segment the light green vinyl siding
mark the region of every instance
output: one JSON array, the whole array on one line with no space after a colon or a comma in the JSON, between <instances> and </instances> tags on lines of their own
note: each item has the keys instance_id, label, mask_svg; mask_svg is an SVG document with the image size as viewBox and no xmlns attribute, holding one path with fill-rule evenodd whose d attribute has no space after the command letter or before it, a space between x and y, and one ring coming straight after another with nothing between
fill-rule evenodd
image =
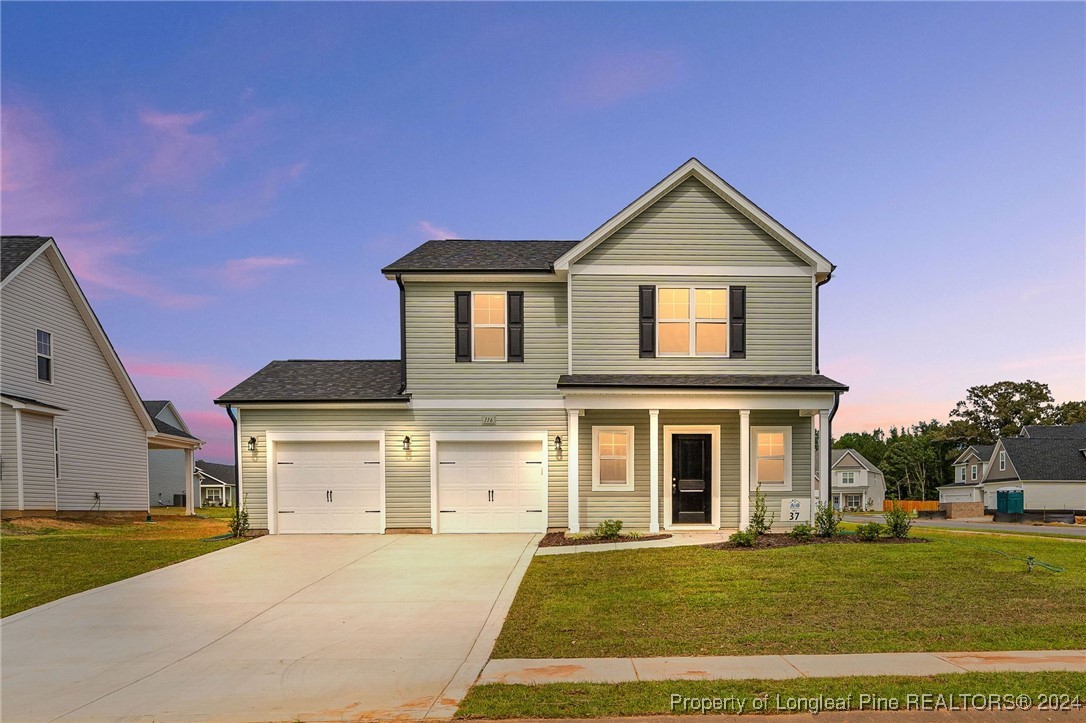
<instances>
[{"instance_id":1,"label":"light green vinyl siding","mask_svg":"<svg viewBox=\"0 0 1086 723\"><path fill-rule=\"evenodd\" d=\"M610 373L749 373L754 374L787 373L811 374L813 366L813 285L811 277L731 277L703 276L689 277L576 275L573 280L573 364L575 374ZM638 294L640 285L673 286L699 286L741 285L746 287L747 352L745 359L682 357L639 358L639 311Z\"/></svg>"},{"instance_id":2,"label":"light green vinyl siding","mask_svg":"<svg viewBox=\"0 0 1086 723\"><path fill-rule=\"evenodd\" d=\"M568 364L567 337L566 286L560 283L529 283L519 284L422 282L406 282L407 348L407 391L416 398L520 398L559 397L556 387L558 376L566 372ZM455 291L524 291L524 362L455 362Z\"/></svg>"},{"instance_id":3,"label":"light green vinyl siding","mask_svg":"<svg viewBox=\"0 0 1086 723\"><path fill-rule=\"evenodd\" d=\"M626 529L645 531L649 526L649 423L647 411L589 410L579 421L579 458L578 462L579 510L583 530L590 530L605 519L617 519L622 521ZM634 489L630 491L592 491L593 445L593 428L602 426L634 426Z\"/></svg>"},{"instance_id":4,"label":"light green vinyl siding","mask_svg":"<svg viewBox=\"0 0 1086 723\"><path fill-rule=\"evenodd\" d=\"M548 526L565 526L567 518L566 490L567 468L564 454L558 457L553 442L555 435L566 437L566 416L563 410L500 410L316 409L266 409L249 408L241 410L241 439L256 437L258 449L252 454L243 446L241 450L243 503L250 509L252 528L265 530L268 525L266 447L267 432L366 431L385 430L386 522L388 528L430 528L430 431L506 432L527 432L546 431L548 439ZM405 452L402 446L403 436L411 436L411 451ZM495 425L482 425L483 416L495 417Z\"/></svg>"},{"instance_id":5,"label":"light green vinyl siding","mask_svg":"<svg viewBox=\"0 0 1086 723\"><path fill-rule=\"evenodd\" d=\"M576 263L588 266L604 264L691 265L749 265L754 266L777 265L795 268L808 267L805 262L699 181L691 179L684 182L600 243Z\"/></svg>"}]
</instances>

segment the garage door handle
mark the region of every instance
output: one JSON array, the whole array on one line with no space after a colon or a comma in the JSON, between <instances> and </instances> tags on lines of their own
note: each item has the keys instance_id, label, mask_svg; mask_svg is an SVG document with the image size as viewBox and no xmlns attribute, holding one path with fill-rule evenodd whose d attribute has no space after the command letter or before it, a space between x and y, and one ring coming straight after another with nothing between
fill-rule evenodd
<instances>
[{"instance_id":1,"label":"garage door handle","mask_svg":"<svg viewBox=\"0 0 1086 723\"><path fill-rule=\"evenodd\" d=\"M365 510L366 513L379 513L382 511L378 510Z\"/></svg>"},{"instance_id":2,"label":"garage door handle","mask_svg":"<svg viewBox=\"0 0 1086 723\"><path fill-rule=\"evenodd\" d=\"M542 461L527 461L526 464L542 464Z\"/></svg>"},{"instance_id":3,"label":"garage door handle","mask_svg":"<svg viewBox=\"0 0 1086 723\"><path fill-rule=\"evenodd\" d=\"M439 510L440 513L454 513L457 511L454 509L442 509L444 510Z\"/></svg>"},{"instance_id":4,"label":"garage door handle","mask_svg":"<svg viewBox=\"0 0 1086 723\"><path fill-rule=\"evenodd\" d=\"M535 513L540 513L544 510L540 509L528 509L524 512L530 513L537 512Z\"/></svg>"},{"instance_id":5,"label":"garage door handle","mask_svg":"<svg viewBox=\"0 0 1086 723\"><path fill-rule=\"evenodd\" d=\"M279 510L279 514L292 514L295 512L292 510Z\"/></svg>"},{"instance_id":6,"label":"garage door handle","mask_svg":"<svg viewBox=\"0 0 1086 723\"><path fill-rule=\"evenodd\" d=\"M277 464L282 465L290 465L295 464L292 462L278 461Z\"/></svg>"}]
</instances>

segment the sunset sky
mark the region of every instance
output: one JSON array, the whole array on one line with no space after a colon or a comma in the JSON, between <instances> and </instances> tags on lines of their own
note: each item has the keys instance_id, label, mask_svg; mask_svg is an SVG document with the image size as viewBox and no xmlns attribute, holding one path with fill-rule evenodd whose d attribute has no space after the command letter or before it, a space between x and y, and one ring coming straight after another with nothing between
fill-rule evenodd
<instances>
[{"instance_id":1,"label":"sunset sky","mask_svg":"<svg viewBox=\"0 0 1086 723\"><path fill-rule=\"evenodd\" d=\"M1 77L2 233L55 236L144 398L173 399L214 460L230 460L229 420L210 400L274 358L395 358L399 351L397 289L378 269L430 237L580 239L692 155L696 156L839 266L822 296L822 372L850 385L833 428L836 433L945 417L968 386L1006 379L1047 381L1058 401L1086 398L1086 6L1080 3L845 4L428 4L3 3Z\"/></svg>"}]
</instances>

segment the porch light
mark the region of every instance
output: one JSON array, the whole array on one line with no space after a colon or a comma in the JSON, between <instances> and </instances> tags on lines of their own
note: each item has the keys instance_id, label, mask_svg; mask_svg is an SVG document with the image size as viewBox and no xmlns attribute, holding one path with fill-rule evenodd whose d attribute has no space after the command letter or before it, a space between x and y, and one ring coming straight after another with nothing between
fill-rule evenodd
<instances>
[{"instance_id":1,"label":"porch light","mask_svg":"<svg viewBox=\"0 0 1086 723\"><path fill-rule=\"evenodd\" d=\"M257 441L256 438L251 436L248 440L247 444L247 448L249 452L256 452L256 445Z\"/></svg>"},{"instance_id":2,"label":"porch light","mask_svg":"<svg viewBox=\"0 0 1086 723\"><path fill-rule=\"evenodd\" d=\"M556 435L555 440L555 446L556 452L561 453L562 449L562 441L561 437Z\"/></svg>"},{"instance_id":3,"label":"porch light","mask_svg":"<svg viewBox=\"0 0 1086 723\"><path fill-rule=\"evenodd\" d=\"M410 451L411 440L409 436L405 436L402 441L403 451Z\"/></svg>"}]
</instances>

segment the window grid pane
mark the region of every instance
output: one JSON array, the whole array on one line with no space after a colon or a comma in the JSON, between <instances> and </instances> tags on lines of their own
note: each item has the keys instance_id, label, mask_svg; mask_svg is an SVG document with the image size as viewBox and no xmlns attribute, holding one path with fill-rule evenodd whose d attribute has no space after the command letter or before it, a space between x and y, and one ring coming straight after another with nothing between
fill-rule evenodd
<instances>
[{"instance_id":1,"label":"window grid pane","mask_svg":"<svg viewBox=\"0 0 1086 723\"><path fill-rule=\"evenodd\" d=\"M727 297L728 293L726 289L697 289L695 293L696 304L695 311L697 319L725 321L727 317Z\"/></svg>"},{"instance_id":2,"label":"window grid pane","mask_svg":"<svg viewBox=\"0 0 1086 723\"><path fill-rule=\"evenodd\" d=\"M710 323L704 322L698 322L695 329L696 339L696 353L701 354L724 354L727 349L727 343L726 324L715 322Z\"/></svg>"},{"instance_id":3,"label":"window grid pane","mask_svg":"<svg viewBox=\"0 0 1086 723\"><path fill-rule=\"evenodd\" d=\"M37 353L46 356L51 356L51 334L38 330L36 338L37 344Z\"/></svg>"},{"instance_id":4,"label":"window grid pane","mask_svg":"<svg viewBox=\"0 0 1086 723\"><path fill-rule=\"evenodd\" d=\"M505 355L505 333L503 328L497 327L484 327L475 329L475 359L502 359Z\"/></svg>"},{"instance_id":5,"label":"window grid pane","mask_svg":"<svg viewBox=\"0 0 1086 723\"><path fill-rule=\"evenodd\" d=\"M658 319L663 320L689 320L689 289L659 289L659 302Z\"/></svg>"},{"instance_id":6,"label":"window grid pane","mask_svg":"<svg viewBox=\"0 0 1086 723\"><path fill-rule=\"evenodd\" d=\"M658 324L658 334L660 353L665 354L689 354L690 348L689 330L690 326L688 322L667 322Z\"/></svg>"}]
</instances>

